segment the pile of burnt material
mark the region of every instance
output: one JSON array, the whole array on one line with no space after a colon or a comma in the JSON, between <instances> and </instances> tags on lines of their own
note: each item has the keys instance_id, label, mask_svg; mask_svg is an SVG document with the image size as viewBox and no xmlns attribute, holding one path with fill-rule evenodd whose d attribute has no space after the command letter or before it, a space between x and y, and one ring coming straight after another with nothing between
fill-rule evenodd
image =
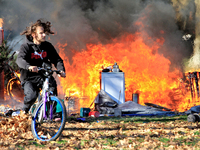
<instances>
[{"instance_id":1,"label":"pile of burnt material","mask_svg":"<svg viewBox=\"0 0 200 150\"><path fill-rule=\"evenodd\" d=\"M68 116L70 116L72 114L77 114L75 113L79 112L79 98L78 97L70 96L69 97L65 97L65 99L66 103L65 103Z\"/></svg>"},{"instance_id":2,"label":"pile of burnt material","mask_svg":"<svg viewBox=\"0 0 200 150\"><path fill-rule=\"evenodd\" d=\"M198 99L200 96L199 86L200 72L189 72L185 74L187 75L186 76L188 80L187 84L189 85L188 87L191 92L191 96L192 100L194 99ZM200 106L195 106L191 108L189 109L191 110L186 111L187 116L188 114L187 121L190 122L200 122L200 115L199 117L200 110Z\"/></svg>"}]
</instances>

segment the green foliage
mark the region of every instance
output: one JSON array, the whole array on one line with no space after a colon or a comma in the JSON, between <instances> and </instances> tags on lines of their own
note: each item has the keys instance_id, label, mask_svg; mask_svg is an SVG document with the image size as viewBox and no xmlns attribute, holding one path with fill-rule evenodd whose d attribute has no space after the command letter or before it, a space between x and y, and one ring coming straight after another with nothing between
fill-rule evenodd
<instances>
[{"instance_id":1,"label":"green foliage","mask_svg":"<svg viewBox=\"0 0 200 150\"><path fill-rule=\"evenodd\" d=\"M4 66L3 67L3 63L5 63L5 62L8 58L8 56L12 50L7 43L7 40L4 40L0 46L0 66L1 70L2 70Z\"/></svg>"},{"instance_id":2,"label":"green foliage","mask_svg":"<svg viewBox=\"0 0 200 150\"><path fill-rule=\"evenodd\" d=\"M12 55L13 47L12 47L9 45L7 40L4 40L0 46L0 71L1 73L4 69L4 84L6 87L7 83L11 77L11 73L9 69L5 64L9 64L15 71L19 70L17 63L16 65L16 60L17 56L14 56L13 59L9 60L9 57Z\"/></svg>"},{"instance_id":3,"label":"green foliage","mask_svg":"<svg viewBox=\"0 0 200 150\"><path fill-rule=\"evenodd\" d=\"M13 59L14 60L10 60L9 65L16 71L20 70L19 69L18 65L16 63L17 55L15 55Z\"/></svg>"},{"instance_id":4,"label":"green foliage","mask_svg":"<svg viewBox=\"0 0 200 150\"><path fill-rule=\"evenodd\" d=\"M18 70L19 69L16 63L15 64L16 59L16 55L13 60L9 60L9 62L8 61L9 56L10 58L11 53L13 50L13 48L9 45L8 44L7 40L4 40L2 44L0 46L0 68L2 69L4 67L4 63L9 63L10 66L15 70Z\"/></svg>"}]
</instances>

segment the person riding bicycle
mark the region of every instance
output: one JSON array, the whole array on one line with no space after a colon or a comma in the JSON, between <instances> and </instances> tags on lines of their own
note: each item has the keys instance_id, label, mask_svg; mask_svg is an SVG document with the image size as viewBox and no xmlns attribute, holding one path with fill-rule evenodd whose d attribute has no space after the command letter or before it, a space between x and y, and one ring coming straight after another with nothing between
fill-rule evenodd
<instances>
[{"instance_id":1,"label":"person riding bicycle","mask_svg":"<svg viewBox=\"0 0 200 150\"><path fill-rule=\"evenodd\" d=\"M55 33L51 30L51 24L49 21L45 22L40 19L33 23L22 32L21 35L26 35L26 39L25 43L22 44L19 51L16 62L20 69L20 78L22 86L24 90L25 97L24 98L24 104L22 109L24 113L28 113L29 110L36 100L38 96L41 85L42 84L40 84L43 78L38 72L38 67L42 67L43 63L52 64L59 70L61 70L61 77L66 77L65 73L65 69L63 61L52 44L51 43L46 41L46 35L53 34ZM49 82L52 90L55 95L57 95L57 85L55 79L52 77Z\"/></svg>"}]
</instances>

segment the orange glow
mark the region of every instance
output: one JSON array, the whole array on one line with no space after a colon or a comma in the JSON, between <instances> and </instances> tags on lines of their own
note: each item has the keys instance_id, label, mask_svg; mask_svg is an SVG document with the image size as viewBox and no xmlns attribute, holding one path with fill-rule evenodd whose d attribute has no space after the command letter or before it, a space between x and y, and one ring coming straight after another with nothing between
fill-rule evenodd
<instances>
[{"instance_id":1,"label":"orange glow","mask_svg":"<svg viewBox=\"0 0 200 150\"><path fill-rule=\"evenodd\" d=\"M116 61L120 69L125 73L125 101L132 100L132 93L139 93L139 104L143 105L146 103L151 103L182 112L187 110L192 106L200 104L197 99L192 99L189 87L182 79L183 78L181 70L177 68L170 72L170 67L171 63L169 59L164 57L159 51L160 48L165 49L164 44L165 43L164 34L168 34L164 30L160 30L159 38L156 39L149 36L145 31L147 25L143 23L147 17L144 13L144 16L140 17L136 23L134 24L138 29L136 33L125 33L116 39L111 38L112 41L108 44L103 45L102 43L96 44L86 43L86 49L82 51L71 49L73 55L72 59L74 63L70 64L69 59L65 51L68 45L67 43L57 43L57 47L64 61L66 70L66 78L61 78L61 84L67 98L71 92L71 96L79 97L79 107L90 107L100 90L100 74L103 67L113 66ZM151 11L152 7L147 7L147 11ZM98 28L99 30L104 31L104 29ZM86 99L82 99L82 97L87 97ZM107 36L110 37L108 32ZM145 43L151 43L148 45Z\"/></svg>"},{"instance_id":2,"label":"orange glow","mask_svg":"<svg viewBox=\"0 0 200 150\"><path fill-rule=\"evenodd\" d=\"M88 107L90 106L100 90L100 72L103 65L104 67L113 65L116 61L121 70L125 73L125 85L126 89L125 94L126 101L131 100L133 93L139 93L139 103L143 105L146 103L152 103L175 110L184 111L189 108L188 99L191 101L190 94L189 92L182 94L182 89L180 88L180 84L181 72L177 69L172 72L169 72L169 68L171 62L161 54L156 51L162 46L165 41L163 38L158 39L154 41L153 46L149 46L145 44L143 39L140 33L134 34L125 34L119 39L114 39L112 43L107 45L97 44L98 45L91 44L87 44L87 49L81 52L76 52L72 59L73 59L73 64L70 65L68 58L64 53L65 47L68 44L63 45L60 43L57 44L66 67L67 77L63 79L61 79L61 83L66 95L69 96L68 92L73 91L71 95L76 96L80 98L85 96L89 98L81 101L79 101L79 107ZM162 35L165 31L161 31Z\"/></svg>"},{"instance_id":3,"label":"orange glow","mask_svg":"<svg viewBox=\"0 0 200 150\"><path fill-rule=\"evenodd\" d=\"M3 20L4 19L0 18L0 27L3 27Z\"/></svg>"},{"instance_id":4,"label":"orange glow","mask_svg":"<svg viewBox=\"0 0 200 150\"><path fill-rule=\"evenodd\" d=\"M10 94L11 94L12 97L18 102L22 102L23 98L22 93L21 91L16 91L19 90L19 87L21 87L21 83L18 79L17 82L14 80L12 80L16 78L11 78L9 81L9 85L11 86L7 86L7 94L9 98L7 99L11 99ZM20 76L19 72L18 74L17 72L18 78ZM16 89L16 85L18 88L18 89ZM13 87L14 85L14 89ZM10 90L10 93L9 92Z\"/></svg>"},{"instance_id":5,"label":"orange glow","mask_svg":"<svg viewBox=\"0 0 200 150\"><path fill-rule=\"evenodd\" d=\"M20 73L16 72L15 72L19 78L20 78Z\"/></svg>"}]
</instances>

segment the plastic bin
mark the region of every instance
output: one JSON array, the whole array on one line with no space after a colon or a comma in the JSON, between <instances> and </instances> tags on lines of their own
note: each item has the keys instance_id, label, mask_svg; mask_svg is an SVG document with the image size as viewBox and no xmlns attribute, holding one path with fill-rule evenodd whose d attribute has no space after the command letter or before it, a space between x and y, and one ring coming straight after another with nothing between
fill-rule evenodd
<instances>
[{"instance_id":1,"label":"plastic bin","mask_svg":"<svg viewBox=\"0 0 200 150\"><path fill-rule=\"evenodd\" d=\"M87 117L89 115L90 109L91 108L81 108L80 111L80 117Z\"/></svg>"}]
</instances>

